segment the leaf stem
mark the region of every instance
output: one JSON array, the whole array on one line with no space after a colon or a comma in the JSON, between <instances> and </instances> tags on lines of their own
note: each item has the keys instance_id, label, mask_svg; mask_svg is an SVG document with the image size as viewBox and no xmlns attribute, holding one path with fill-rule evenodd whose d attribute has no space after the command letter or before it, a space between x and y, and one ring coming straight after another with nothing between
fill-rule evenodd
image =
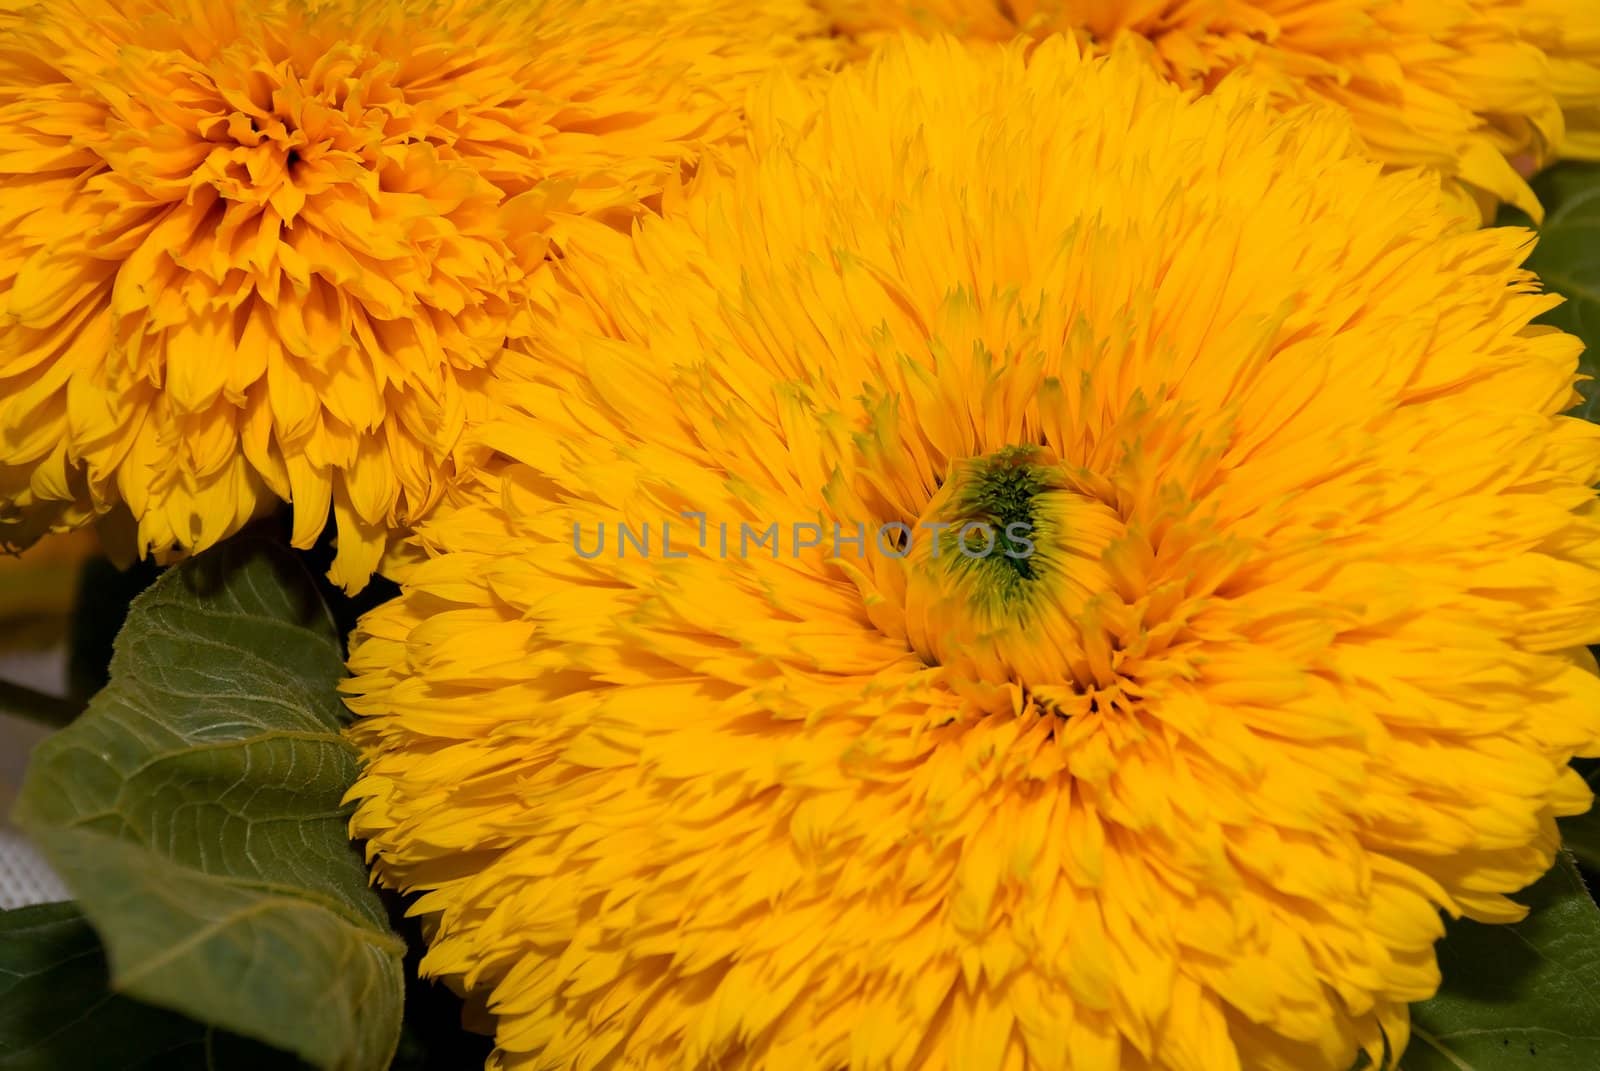
<instances>
[{"instance_id":1,"label":"leaf stem","mask_svg":"<svg viewBox=\"0 0 1600 1071\"><path fill-rule=\"evenodd\" d=\"M1438 1038L1413 1024L1411 1030L1413 1036L1421 1039L1430 1045L1455 1067L1462 1071L1476 1071L1472 1066L1464 1062L1448 1049L1444 1045Z\"/></svg>"},{"instance_id":2,"label":"leaf stem","mask_svg":"<svg viewBox=\"0 0 1600 1071\"><path fill-rule=\"evenodd\" d=\"M64 727L72 722L82 711L81 705L65 699L47 694L14 682L0 679L0 713L11 715L54 728Z\"/></svg>"}]
</instances>

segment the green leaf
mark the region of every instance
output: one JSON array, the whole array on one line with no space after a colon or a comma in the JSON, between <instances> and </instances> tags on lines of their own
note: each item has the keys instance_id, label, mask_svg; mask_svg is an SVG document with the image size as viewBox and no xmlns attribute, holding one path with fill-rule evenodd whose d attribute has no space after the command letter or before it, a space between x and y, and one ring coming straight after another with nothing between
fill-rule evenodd
<instances>
[{"instance_id":1,"label":"green leaf","mask_svg":"<svg viewBox=\"0 0 1600 1071\"><path fill-rule=\"evenodd\" d=\"M1546 876L1516 898L1531 908L1529 917L1516 925L1488 926L1466 921L1451 923L1437 950L1444 983L1436 998L1412 1007L1413 1037L1400 1065L1403 1071L1594 1071L1600 1051L1600 912L1565 852Z\"/></svg>"},{"instance_id":2,"label":"green leaf","mask_svg":"<svg viewBox=\"0 0 1600 1071\"><path fill-rule=\"evenodd\" d=\"M280 1071L301 1065L287 1054L111 992L104 952L97 936L74 904L63 902L0 912L0 1071L262 1071Z\"/></svg>"},{"instance_id":3,"label":"green leaf","mask_svg":"<svg viewBox=\"0 0 1600 1071\"><path fill-rule=\"evenodd\" d=\"M1590 376L1600 375L1600 164L1566 163L1550 168L1534 178L1531 185L1546 210L1546 218L1527 266L1538 273L1547 288L1568 298L1564 304L1541 317L1540 322L1553 325L1580 337L1588 347L1580 363L1581 371ZM1592 421L1600 421L1600 384L1592 380L1578 386L1585 401L1572 412ZM1531 226L1530 219L1515 209L1505 208L1496 222L1501 225Z\"/></svg>"},{"instance_id":4,"label":"green leaf","mask_svg":"<svg viewBox=\"0 0 1600 1071\"><path fill-rule=\"evenodd\" d=\"M291 1051L322 1068L355 1071L387 1068L395 1048L402 1012L404 943L391 932L357 848L348 841L344 793L357 774L357 757L338 732L346 715L335 688L343 672L338 638L308 576L290 554L269 544L231 542L166 573L133 604L111 660L111 681L76 722L37 748L15 814L69 887L107 947L114 988L131 996Z\"/></svg>"}]
</instances>

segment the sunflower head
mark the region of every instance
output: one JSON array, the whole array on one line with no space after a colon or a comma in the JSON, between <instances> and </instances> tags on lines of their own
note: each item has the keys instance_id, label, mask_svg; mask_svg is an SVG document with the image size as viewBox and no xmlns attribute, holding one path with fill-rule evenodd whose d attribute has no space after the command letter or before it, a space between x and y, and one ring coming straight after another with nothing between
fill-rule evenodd
<instances>
[{"instance_id":1,"label":"sunflower head","mask_svg":"<svg viewBox=\"0 0 1600 1071\"><path fill-rule=\"evenodd\" d=\"M1309 7L1300 0L1220 0L1198 4L1150 0L818 0L838 30L862 52L896 32L951 33L973 40L998 42L1064 33L1095 49L1128 44L1168 78L1190 89L1209 90L1230 73L1253 79L1281 105L1322 102L1352 116L1368 152L1391 167L1427 167L1442 176L1452 193L1478 205L1487 220L1501 201L1512 202L1538 219L1540 208L1524 177L1559 156L1600 160L1600 6L1585 0L1332 0Z\"/></svg>"},{"instance_id":2,"label":"sunflower head","mask_svg":"<svg viewBox=\"0 0 1600 1071\"><path fill-rule=\"evenodd\" d=\"M578 227L560 275L559 323L527 342L528 377L502 384L483 439L502 456L469 494L422 525L399 598L366 617L351 646L353 735L366 760L354 822L382 881L414 893L432 934L424 969L471 992L497 1019L496 1067L1239 1071L1347 1071L1362 1050L1382 1065L1405 1045L1407 1004L1434 992L1441 911L1497 922L1520 916L1507 897L1550 865L1559 817L1591 802L1568 758L1600 751L1600 681L1583 645L1600 637L1600 429L1559 414L1575 400L1577 340L1530 322L1554 303L1522 268L1527 232L1474 229L1426 174L1384 172L1326 109L1278 110L1233 82L1196 99L1125 53L1091 61L1057 38L1031 49L901 41L815 94L779 83L759 98L749 151L630 236Z\"/></svg>"},{"instance_id":3,"label":"sunflower head","mask_svg":"<svg viewBox=\"0 0 1600 1071\"><path fill-rule=\"evenodd\" d=\"M296 545L313 542L333 512L339 534L338 578L363 584L389 531L422 516L442 495L456 470L462 436L507 339L532 330L531 301L560 217L627 223L703 152L739 139L741 93L768 66L820 66L831 46L806 39L817 19L799 0L763 2L408 0L250 3L67 0L0 11L0 515L0 540L25 544L46 527L72 527L116 508L131 512L141 551L203 550L282 498L294 502Z\"/></svg>"}]
</instances>

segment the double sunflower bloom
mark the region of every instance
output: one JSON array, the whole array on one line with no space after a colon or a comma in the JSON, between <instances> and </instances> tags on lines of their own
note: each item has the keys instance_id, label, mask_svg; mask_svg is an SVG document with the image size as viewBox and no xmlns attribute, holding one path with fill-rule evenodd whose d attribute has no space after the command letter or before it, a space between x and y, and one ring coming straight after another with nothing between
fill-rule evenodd
<instances>
[{"instance_id":1,"label":"double sunflower bloom","mask_svg":"<svg viewBox=\"0 0 1600 1071\"><path fill-rule=\"evenodd\" d=\"M1558 155L1600 155L1600 13L1559 0L958 3L487 3L102 5L80 1L0 12L0 515L12 537L125 516L141 550L167 556L213 544L280 499L292 502L298 543L337 526L337 579L357 588L379 567L402 585L354 634L347 687L365 767L353 822L382 882L415 895L431 941L424 965L495 1017L494 1068L1047 1071L1345 1071L1362 1055L1386 1067L1407 1044L1407 1005L1436 991L1440 911L1496 923L1522 915L1508 898L1550 866L1560 818L1592 802L1569 759L1600 754L1600 678L1584 644L1600 641L1600 429L1570 416L1580 342L1532 321L1557 303L1522 266L1530 234L1478 227L1484 204L1534 204L1523 175Z\"/></svg>"}]
</instances>

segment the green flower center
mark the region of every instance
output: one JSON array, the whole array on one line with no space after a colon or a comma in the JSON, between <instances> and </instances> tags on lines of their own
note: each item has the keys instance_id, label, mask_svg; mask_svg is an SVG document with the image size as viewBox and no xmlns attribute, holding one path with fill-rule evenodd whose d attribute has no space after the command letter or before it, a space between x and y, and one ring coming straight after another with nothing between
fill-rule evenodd
<instances>
[{"instance_id":1,"label":"green flower center","mask_svg":"<svg viewBox=\"0 0 1600 1071\"><path fill-rule=\"evenodd\" d=\"M947 504L947 518L953 527L945 532L942 552L948 552L952 561L979 562L1000 572L996 578L1007 597L1016 594L1015 582L1007 583L1006 570L1021 580L1032 580L1036 574L1032 561L1036 495L1052 486L1052 477L1060 472L1041 447L1010 446L985 456L960 462L952 481L955 489Z\"/></svg>"},{"instance_id":2,"label":"green flower center","mask_svg":"<svg viewBox=\"0 0 1600 1071\"><path fill-rule=\"evenodd\" d=\"M1009 446L982 456L957 461L921 516L906 559L905 618L909 645L930 664L958 668L968 677L993 684L1050 685L1069 682L1078 653L1078 627L1089 604L1111 587L1100 554L1124 532L1121 520L1107 505L1085 495L1051 452L1040 446Z\"/></svg>"}]
</instances>

